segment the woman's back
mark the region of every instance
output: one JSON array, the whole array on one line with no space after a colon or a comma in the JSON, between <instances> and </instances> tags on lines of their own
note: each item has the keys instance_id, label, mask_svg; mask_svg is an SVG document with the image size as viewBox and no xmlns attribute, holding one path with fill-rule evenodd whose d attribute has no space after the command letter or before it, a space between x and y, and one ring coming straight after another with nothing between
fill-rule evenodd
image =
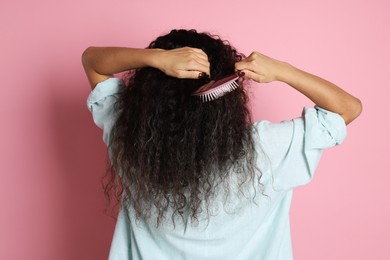
<instances>
[{"instance_id":1,"label":"woman's back","mask_svg":"<svg viewBox=\"0 0 390 260\"><path fill-rule=\"evenodd\" d=\"M98 48L86 50L83 57L86 72L94 89L88 99L88 106L97 125L103 129L103 139L108 146L112 164L111 172L113 177L107 188L116 193L117 198L123 200L111 248L109 259L292 259L289 219L289 211L293 188L310 182L322 154L322 150L341 143L346 135L346 125L359 115L361 108L360 101L329 82L288 65L255 52L245 59L227 44L206 34L199 34L194 31L172 31L169 35L160 37L146 50L119 48ZM307 96L318 106L314 108L305 108L302 117L279 123L262 122L251 123L246 105L247 99L241 80L238 89L212 102L204 103L190 95L205 82L231 74L234 70L239 70L248 78L260 82L283 81ZM120 79L112 78L111 74L130 69L137 69L126 86ZM179 45L182 34L191 36ZM208 50L205 42L210 41L212 48ZM189 45L201 42L199 46ZM199 42L192 37L200 37ZM203 72L211 76L205 78Z\"/></svg>"}]
</instances>

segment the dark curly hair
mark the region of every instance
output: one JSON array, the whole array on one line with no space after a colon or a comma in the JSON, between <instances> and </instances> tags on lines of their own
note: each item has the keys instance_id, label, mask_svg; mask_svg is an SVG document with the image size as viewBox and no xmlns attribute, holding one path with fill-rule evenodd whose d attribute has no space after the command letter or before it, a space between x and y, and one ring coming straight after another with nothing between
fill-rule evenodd
<instances>
[{"instance_id":1,"label":"dark curly hair","mask_svg":"<svg viewBox=\"0 0 390 260\"><path fill-rule=\"evenodd\" d=\"M147 219L154 215L158 225L167 217L182 216L187 211L192 221L196 221L201 212L208 212L210 203L215 196L216 187L221 187L225 193L229 193L232 185L228 180L232 173L238 177L238 186L242 190L246 183L259 183L260 179L255 177L256 165L255 167L256 154L253 140L250 114L247 107L248 97L242 85L243 81L239 80L240 88L212 102L202 103L198 98L190 96L195 90L212 79L218 79L233 73L235 63L243 58L229 43L207 33L199 33L194 30L172 30L169 34L159 37L150 44L148 48L173 49L187 46L201 49L207 54L210 64L210 78L198 79L179 79L168 76L158 69L148 67L133 71L128 78L128 82L120 94L115 107L117 118L111 133L109 147L111 162L109 169L110 179L105 188L107 194L114 194L125 208L131 207L138 218Z\"/></svg>"}]
</instances>

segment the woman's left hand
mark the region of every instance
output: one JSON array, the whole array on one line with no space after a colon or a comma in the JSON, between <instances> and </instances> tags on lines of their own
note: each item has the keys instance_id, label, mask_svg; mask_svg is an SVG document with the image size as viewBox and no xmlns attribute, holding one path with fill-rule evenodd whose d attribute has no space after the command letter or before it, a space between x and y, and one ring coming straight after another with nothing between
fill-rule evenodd
<instances>
[{"instance_id":1,"label":"woman's left hand","mask_svg":"<svg viewBox=\"0 0 390 260\"><path fill-rule=\"evenodd\" d=\"M166 74L173 77L180 78L191 78L195 79L206 75L210 75L210 66L207 55L203 50L195 48L188 47L179 48L170 50L161 50L156 53L156 63L154 67L158 68Z\"/></svg>"}]
</instances>

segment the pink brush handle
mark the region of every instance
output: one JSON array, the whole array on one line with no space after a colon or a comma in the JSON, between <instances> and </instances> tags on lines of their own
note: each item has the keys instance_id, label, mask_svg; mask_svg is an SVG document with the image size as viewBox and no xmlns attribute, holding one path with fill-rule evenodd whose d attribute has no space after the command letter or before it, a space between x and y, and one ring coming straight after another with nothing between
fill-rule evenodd
<instances>
[{"instance_id":1,"label":"pink brush handle","mask_svg":"<svg viewBox=\"0 0 390 260\"><path fill-rule=\"evenodd\" d=\"M233 74L223 78L216 81L212 81L201 87L194 92L193 95L197 96L199 95L203 95L211 93L214 89L226 84L230 84L233 81L237 80L240 77L236 74Z\"/></svg>"}]
</instances>

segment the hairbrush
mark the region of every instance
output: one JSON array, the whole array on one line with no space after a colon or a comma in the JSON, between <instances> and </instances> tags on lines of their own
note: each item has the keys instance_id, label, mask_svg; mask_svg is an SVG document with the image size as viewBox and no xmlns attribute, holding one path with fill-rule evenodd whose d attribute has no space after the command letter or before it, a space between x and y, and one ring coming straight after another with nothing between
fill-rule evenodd
<instances>
[{"instance_id":1,"label":"hairbrush","mask_svg":"<svg viewBox=\"0 0 390 260\"><path fill-rule=\"evenodd\" d=\"M192 95L193 96L201 97L199 98L203 101L201 102L206 102L211 101L217 99L234 90L239 87L239 85L236 81L239 77L239 75L235 73L235 74L230 75L218 80L214 81L214 80L202 86L195 91Z\"/></svg>"}]
</instances>

